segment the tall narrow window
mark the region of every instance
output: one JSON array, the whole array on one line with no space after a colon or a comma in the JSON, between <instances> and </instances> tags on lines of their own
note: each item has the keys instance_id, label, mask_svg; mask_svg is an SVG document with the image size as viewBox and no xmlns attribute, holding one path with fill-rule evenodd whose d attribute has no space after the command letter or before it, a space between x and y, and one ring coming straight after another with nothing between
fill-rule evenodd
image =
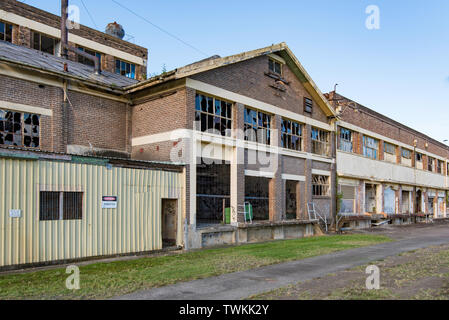
<instances>
[{"instance_id":1,"label":"tall narrow window","mask_svg":"<svg viewBox=\"0 0 449 320\"><path fill-rule=\"evenodd\" d=\"M428 171L433 172L434 172L435 164L434 165L435 160L434 158L428 157Z\"/></svg>"},{"instance_id":2,"label":"tall narrow window","mask_svg":"<svg viewBox=\"0 0 449 320\"><path fill-rule=\"evenodd\" d=\"M325 156L329 156L330 154L329 132L320 129L314 128L313 127L311 132L312 146L312 153Z\"/></svg>"},{"instance_id":3,"label":"tall narrow window","mask_svg":"<svg viewBox=\"0 0 449 320\"><path fill-rule=\"evenodd\" d=\"M270 130L271 124L271 116L262 112L249 108L245 108L244 122L245 122L244 128L245 132L245 140L250 141L261 143L265 144L270 145L271 139L271 134Z\"/></svg>"},{"instance_id":4,"label":"tall narrow window","mask_svg":"<svg viewBox=\"0 0 449 320\"><path fill-rule=\"evenodd\" d=\"M294 121L290 120L282 119L281 130L281 147L294 150L301 151L302 149L302 125Z\"/></svg>"},{"instance_id":5,"label":"tall narrow window","mask_svg":"<svg viewBox=\"0 0 449 320\"><path fill-rule=\"evenodd\" d=\"M136 65L134 64L119 60L120 59L116 59L116 68L115 73L120 75L125 76L129 78L135 79L136 77Z\"/></svg>"},{"instance_id":6,"label":"tall narrow window","mask_svg":"<svg viewBox=\"0 0 449 320\"><path fill-rule=\"evenodd\" d=\"M14 146L32 148L38 148L40 145L40 116L35 114L31 114L4 110L0 109L0 145Z\"/></svg>"},{"instance_id":7,"label":"tall narrow window","mask_svg":"<svg viewBox=\"0 0 449 320\"><path fill-rule=\"evenodd\" d=\"M312 100L308 98L304 97L304 112L308 113L312 113L313 109L313 100Z\"/></svg>"},{"instance_id":8,"label":"tall narrow window","mask_svg":"<svg viewBox=\"0 0 449 320\"><path fill-rule=\"evenodd\" d=\"M349 152L353 152L353 135L351 130L343 128L340 128L340 138L339 149L343 151Z\"/></svg>"},{"instance_id":9,"label":"tall narrow window","mask_svg":"<svg viewBox=\"0 0 449 320\"><path fill-rule=\"evenodd\" d=\"M230 136L232 127L232 103L224 101L211 97L200 94L196 94L195 107L196 110L195 117L196 122L199 123L200 129L203 132L215 133L224 136Z\"/></svg>"},{"instance_id":10,"label":"tall narrow window","mask_svg":"<svg viewBox=\"0 0 449 320\"><path fill-rule=\"evenodd\" d=\"M363 137L363 155L372 159L378 159L379 141L376 139L370 137L364 136Z\"/></svg>"},{"instance_id":11,"label":"tall narrow window","mask_svg":"<svg viewBox=\"0 0 449 320\"><path fill-rule=\"evenodd\" d=\"M41 51L50 54L55 55L56 39L37 32L33 32L33 49Z\"/></svg>"},{"instance_id":12,"label":"tall narrow window","mask_svg":"<svg viewBox=\"0 0 449 320\"><path fill-rule=\"evenodd\" d=\"M8 24L4 22L0 21L0 41L3 41L12 42L12 25Z\"/></svg>"},{"instance_id":13,"label":"tall narrow window","mask_svg":"<svg viewBox=\"0 0 449 320\"><path fill-rule=\"evenodd\" d=\"M437 173L443 174L443 168L444 162L440 160L437 160Z\"/></svg>"},{"instance_id":14,"label":"tall narrow window","mask_svg":"<svg viewBox=\"0 0 449 320\"><path fill-rule=\"evenodd\" d=\"M39 216L41 221L64 220L81 220L82 218L83 192L56 192L40 191L40 211Z\"/></svg>"}]
</instances>

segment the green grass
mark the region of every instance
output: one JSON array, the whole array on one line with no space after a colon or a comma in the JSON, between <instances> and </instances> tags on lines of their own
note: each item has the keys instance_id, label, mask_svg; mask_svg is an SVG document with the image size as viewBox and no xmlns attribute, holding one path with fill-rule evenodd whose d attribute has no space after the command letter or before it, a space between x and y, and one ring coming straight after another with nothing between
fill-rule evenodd
<instances>
[{"instance_id":1,"label":"green grass","mask_svg":"<svg viewBox=\"0 0 449 320\"><path fill-rule=\"evenodd\" d=\"M390 238L376 235L341 235L337 236L328 236L279 241L224 248L203 250L173 255L143 258L105 263L96 263L80 267L80 290L73 291L65 288L65 281L68 276L63 268L20 274L0 275L0 299L103 299L140 290L172 284L177 282L198 279L232 272L241 271L286 261L297 260L338 251L390 241Z\"/></svg>"}]
</instances>

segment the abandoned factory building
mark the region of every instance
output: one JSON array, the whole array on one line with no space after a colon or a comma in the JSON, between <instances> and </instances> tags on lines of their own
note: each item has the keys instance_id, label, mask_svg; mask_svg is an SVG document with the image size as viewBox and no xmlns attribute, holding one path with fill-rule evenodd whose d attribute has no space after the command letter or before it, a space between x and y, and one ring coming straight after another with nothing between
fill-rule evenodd
<instances>
[{"instance_id":1,"label":"abandoned factory building","mask_svg":"<svg viewBox=\"0 0 449 320\"><path fill-rule=\"evenodd\" d=\"M449 147L334 92L323 95L286 43L225 57L216 56L146 79L148 50L124 40L122 27L115 23L108 25L108 34L85 27L68 31L61 26L61 18L14 0L4 0L0 5L0 228L4 234L0 239L0 268L158 250L167 247L191 249L223 244L242 243L310 236L331 227L367 227L380 221L408 223L446 216Z\"/></svg>"}]
</instances>

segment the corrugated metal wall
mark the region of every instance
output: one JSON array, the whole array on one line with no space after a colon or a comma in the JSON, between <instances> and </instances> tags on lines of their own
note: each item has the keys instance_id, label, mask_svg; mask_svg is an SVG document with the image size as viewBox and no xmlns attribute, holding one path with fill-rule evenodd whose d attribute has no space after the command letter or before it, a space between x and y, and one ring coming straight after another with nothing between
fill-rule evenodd
<instances>
[{"instance_id":1,"label":"corrugated metal wall","mask_svg":"<svg viewBox=\"0 0 449 320\"><path fill-rule=\"evenodd\" d=\"M144 170L113 167L109 169L104 166L51 161L40 161L0 158L0 266L23 264L106 255L156 250L162 248L161 229L161 211L162 199L178 199L178 244L182 244L182 211L183 181L181 173L153 170ZM78 220L39 221L39 191L83 191L83 219ZM118 209L101 209L102 196L118 196ZM21 218L10 218L10 209L21 209Z\"/></svg>"}]
</instances>

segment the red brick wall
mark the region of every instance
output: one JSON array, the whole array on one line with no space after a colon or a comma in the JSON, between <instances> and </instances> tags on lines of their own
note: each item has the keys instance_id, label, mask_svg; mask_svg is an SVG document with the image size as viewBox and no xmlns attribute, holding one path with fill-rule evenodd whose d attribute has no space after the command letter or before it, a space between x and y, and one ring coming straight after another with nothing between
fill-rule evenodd
<instances>
[{"instance_id":1,"label":"red brick wall","mask_svg":"<svg viewBox=\"0 0 449 320\"><path fill-rule=\"evenodd\" d=\"M421 133L417 132L391 120L382 115L378 115L366 110L366 107L360 106L357 113L352 107L343 107L344 112L340 116L341 120L365 129L390 138L411 146L413 146L415 138L418 141L417 148L433 153L442 157L449 157L449 148L445 147L437 142ZM345 99L338 102L341 104L346 105L352 101L337 94L337 99ZM333 97L331 92L330 100ZM428 147L425 146L426 142L428 143Z\"/></svg>"},{"instance_id":2,"label":"red brick wall","mask_svg":"<svg viewBox=\"0 0 449 320\"><path fill-rule=\"evenodd\" d=\"M296 76L285 64L283 67L283 76L290 84L285 86L287 92L281 92L271 87L276 81L264 74L268 72L268 56L262 56L256 58L219 68L196 75L192 76L192 78L224 89L256 99L299 114L304 114L304 97L312 98L305 89ZM327 117L314 100L314 105L312 117L326 123L328 122Z\"/></svg>"},{"instance_id":3,"label":"red brick wall","mask_svg":"<svg viewBox=\"0 0 449 320\"><path fill-rule=\"evenodd\" d=\"M129 137L127 133L129 125L127 121L129 107L123 103L76 92L69 92L69 99L73 106L69 106L66 118L68 131L67 143L89 147L89 141L93 147L115 150L123 152L129 151ZM53 116L41 116L41 149L47 151L66 152L66 146L63 140L63 115L62 111L63 95L63 89L46 85L40 89L39 84L0 75L0 100L49 109L53 111Z\"/></svg>"}]
</instances>

